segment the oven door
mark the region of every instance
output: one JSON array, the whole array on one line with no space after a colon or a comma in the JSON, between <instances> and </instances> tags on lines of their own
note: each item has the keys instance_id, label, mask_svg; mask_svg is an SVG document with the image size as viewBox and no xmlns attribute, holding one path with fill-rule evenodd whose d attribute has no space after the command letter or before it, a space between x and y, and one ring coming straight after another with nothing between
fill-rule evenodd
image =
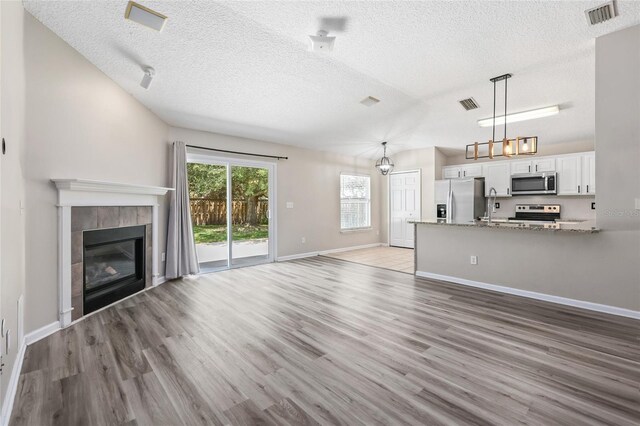
<instances>
[{"instance_id":1,"label":"oven door","mask_svg":"<svg viewBox=\"0 0 640 426\"><path fill-rule=\"evenodd\" d=\"M548 174L544 173L542 174L520 175L512 176L512 195L532 195L543 194L552 195L556 194L555 174Z\"/></svg>"}]
</instances>

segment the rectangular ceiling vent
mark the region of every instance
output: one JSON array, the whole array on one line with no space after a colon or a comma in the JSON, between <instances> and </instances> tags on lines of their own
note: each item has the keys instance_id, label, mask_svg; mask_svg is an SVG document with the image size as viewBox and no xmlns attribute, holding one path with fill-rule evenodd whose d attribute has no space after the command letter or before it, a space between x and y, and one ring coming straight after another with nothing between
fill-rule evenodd
<instances>
[{"instance_id":1,"label":"rectangular ceiling vent","mask_svg":"<svg viewBox=\"0 0 640 426\"><path fill-rule=\"evenodd\" d=\"M128 2L125 12L125 18L158 31L162 31L167 19L166 16L153 10L132 1Z\"/></svg>"},{"instance_id":2,"label":"rectangular ceiling vent","mask_svg":"<svg viewBox=\"0 0 640 426\"><path fill-rule=\"evenodd\" d=\"M369 96L359 102L362 104L368 107L372 106L380 102L380 100L372 96Z\"/></svg>"},{"instance_id":3,"label":"rectangular ceiling vent","mask_svg":"<svg viewBox=\"0 0 640 426\"><path fill-rule=\"evenodd\" d=\"M465 110L469 111L470 110L477 109L479 106L476 101L472 98L469 98L461 100L459 102Z\"/></svg>"},{"instance_id":4,"label":"rectangular ceiling vent","mask_svg":"<svg viewBox=\"0 0 640 426\"><path fill-rule=\"evenodd\" d=\"M585 13L588 21L590 25L595 25L604 22L613 18L617 16L614 0L606 3L591 9L586 10Z\"/></svg>"}]
</instances>

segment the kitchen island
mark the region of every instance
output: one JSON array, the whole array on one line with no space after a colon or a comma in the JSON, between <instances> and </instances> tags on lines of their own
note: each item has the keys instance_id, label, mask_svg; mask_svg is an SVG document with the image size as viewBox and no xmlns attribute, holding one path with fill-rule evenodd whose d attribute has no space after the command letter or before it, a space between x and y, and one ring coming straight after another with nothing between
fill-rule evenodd
<instances>
[{"instance_id":1,"label":"kitchen island","mask_svg":"<svg viewBox=\"0 0 640 426\"><path fill-rule=\"evenodd\" d=\"M623 238L630 248L640 243L633 240L637 234L614 231L603 231L597 228L593 221L577 223L523 224L496 221L490 224L480 221L455 223L435 220L419 220L415 222L415 274L421 277L481 288L622 315L637 316L635 309L639 295L637 291L638 286L629 286L629 265L639 263L633 251L611 256ZM611 285L631 290L625 294L610 291Z\"/></svg>"}]
</instances>

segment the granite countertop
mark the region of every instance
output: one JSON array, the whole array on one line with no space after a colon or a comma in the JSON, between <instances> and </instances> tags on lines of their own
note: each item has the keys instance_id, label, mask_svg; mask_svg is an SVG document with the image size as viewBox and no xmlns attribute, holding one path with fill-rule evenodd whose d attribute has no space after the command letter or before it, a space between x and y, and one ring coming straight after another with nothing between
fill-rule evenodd
<instances>
[{"instance_id":1,"label":"granite countertop","mask_svg":"<svg viewBox=\"0 0 640 426\"><path fill-rule=\"evenodd\" d=\"M595 221L585 221L574 223L561 223L569 221L563 220L558 223L553 222L546 224L529 224L508 222L500 219L496 219L497 221L490 224L485 221L481 221L477 220L472 222L447 222L443 220L428 219L424 220L409 221L409 223L430 225L447 226L455 226L500 229L511 229L527 231L548 232L563 232L586 233L597 233L601 231L595 227Z\"/></svg>"}]
</instances>

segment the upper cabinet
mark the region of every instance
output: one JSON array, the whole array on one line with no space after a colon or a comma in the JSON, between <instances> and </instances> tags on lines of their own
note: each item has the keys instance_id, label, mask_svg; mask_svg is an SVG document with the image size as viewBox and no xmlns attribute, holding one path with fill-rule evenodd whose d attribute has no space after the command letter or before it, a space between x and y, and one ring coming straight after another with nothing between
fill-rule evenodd
<instances>
[{"instance_id":1,"label":"upper cabinet","mask_svg":"<svg viewBox=\"0 0 640 426\"><path fill-rule=\"evenodd\" d=\"M558 178L558 195L595 195L596 188L595 177L595 152L589 152L582 154L577 154L565 156L559 156L556 160L556 166Z\"/></svg>"},{"instance_id":2,"label":"upper cabinet","mask_svg":"<svg viewBox=\"0 0 640 426\"><path fill-rule=\"evenodd\" d=\"M564 156L556 159L556 167L558 175L557 183L558 195L580 195L581 193L582 168L581 167L582 163L581 156L577 155L571 156Z\"/></svg>"},{"instance_id":3,"label":"upper cabinet","mask_svg":"<svg viewBox=\"0 0 640 426\"><path fill-rule=\"evenodd\" d=\"M483 168L483 173L485 180L485 196L489 196L490 189L495 188L498 197L511 197L511 177L510 162L501 161L503 162L488 163L484 163Z\"/></svg>"},{"instance_id":4,"label":"upper cabinet","mask_svg":"<svg viewBox=\"0 0 640 426\"><path fill-rule=\"evenodd\" d=\"M470 165L466 165L462 166L462 177L464 178L475 177L483 177L483 173L482 164L472 164Z\"/></svg>"},{"instance_id":5,"label":"upper cabinet","mask_svg":"<svg viewBox=\"0 0 640 426\"><path fill-rule=\"evenodd\" d=\"M591 152L582 156L582 182L581 182L584 193L582 194L591 195L595 194L596 189L595 174L595 153Z\"/></svg>"},{"instance_id":6,"label":"upper cabinet","mask_svg":"<svg viewBox=\"0 0 640 426\"><path fill-rule=\"evenodd\" d=\"M511 176L532 173L557 173L557 181L558 195L569 196L594 195L596 186L595 177L595 151L565 155L534 157L527 159L520 159L491 161L480 163L446 166L442 168L443 179L456 179L478 177L485 177L485 194L487 197L491 186L496 189L499 197L511 197Z\"/></svg>"},{"instance_id":7,"label":"upper cabinet","mask_svg":"<svg viewBox=\"0 0 640 426\"><path fill-rule=\"evenodd\" d=\"M443 167L442 172L443 179L456 179L461 178L482 177L482 164L468 164L470 165L450 166Z\"/></svg>"},{"instance_id":8,"label":"upper cabinet","mask_svg":"<svg viewBox=\"0 0 640 426\"><path fill-rule=\"evenodd\" d=\"M462 177L462 171L461 166L447 166L442 168L442 175L443 179L456 179Z\"/></svg>"},{"instance_id":9,"label":"upper cabinet","mask_svg":"<svg viewBox=\"0 0 640 426\"><path fill-rule=\"evenodd\" d=\"M519 160L517 161L512 161L511 164L511 174L524 174L531 173L532 171L532 161L530 160Z\"/></svg>"},{"instance_id":10,"label":"upper cabinet","mask_svg":"<svg viewBox=\"0 0 640 426\"><path fill-rule=\"evenodd\" d=\"M542 157L532 161L532 172L538 173L545 172L552 172L556 171L556 159L553 157Z\"/></svg>"}]
</instances>

